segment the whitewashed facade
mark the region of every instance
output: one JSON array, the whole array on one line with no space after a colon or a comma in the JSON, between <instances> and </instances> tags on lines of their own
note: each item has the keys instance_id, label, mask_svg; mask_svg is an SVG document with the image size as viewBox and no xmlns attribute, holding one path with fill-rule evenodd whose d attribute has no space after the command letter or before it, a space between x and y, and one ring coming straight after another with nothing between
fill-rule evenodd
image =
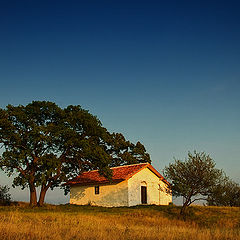
<instances>
[{"instance_id":1,"label":"whitewashed facade","mask_svg":"<svg viewBox=\"0 0 240 240\"><path fill-rule=\"evenodd\" d=\"M79 185L77 184L71 185L70 192L70 204L85 205L89 204L89 205L109 207L128 206L133 206L143 204L167 205L172 202L172 196L166 190L168 182L149 164L146 164L136 172L126 179L117 183L101 183L101 182L93 184ZM127 165L122 167L128 167Z\"/></svg>"}]
</instances>

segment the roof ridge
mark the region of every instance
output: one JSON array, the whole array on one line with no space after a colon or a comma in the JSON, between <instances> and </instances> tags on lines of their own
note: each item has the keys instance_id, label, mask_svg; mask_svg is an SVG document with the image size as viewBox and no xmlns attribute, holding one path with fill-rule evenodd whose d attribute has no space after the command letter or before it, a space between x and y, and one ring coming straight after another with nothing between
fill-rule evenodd
<instances>
[{"instance_id":1,"label":"roof ridge","mask_svg":"<svg viewBox=\"0 0 240 240\"><path fill-rule=\"evenodd\" d=\"M144 162L146 163L141 163L131 164L119 166L112 167L109 169L124 167L134 166L137 165L141 165L145 164L150 165L150 163L148 162ZM98 170L88 170L90 171L85 171L80 174L84 173L87 173L96 171L100 171Z\"/></svg>"}]
</instances>

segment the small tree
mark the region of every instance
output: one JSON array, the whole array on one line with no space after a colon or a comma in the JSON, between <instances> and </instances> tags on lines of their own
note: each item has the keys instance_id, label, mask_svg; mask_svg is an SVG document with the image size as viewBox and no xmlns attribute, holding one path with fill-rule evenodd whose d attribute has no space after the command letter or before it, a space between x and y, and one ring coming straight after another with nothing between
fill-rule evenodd
<instances>
[{"instance_id":1,"label":"small tree","mask_svg":"<svg viewBox=\"0 0 240 240\"><path fill-rule=\"evenodd\" d=\"M0 205L9 205L11 200L11 195L7 192L9 192L9 187L5 186L0 186Z\"/></svg>"},{"instance_id":2,"label":"small tree","mask_svg":"<svg viewBox=\"0 0 240 240\"><path fill-rule=\"evenodd\" d=\"M198 200L206 200L212 190L212 188L219 180L223 175L222 170L215 169L215 163L210 156L203 152L198 153L195 150L193 154L188 151L188 157L185 161L177 160L173 163L169 164L163 171L166 178L170 181L172 194L177 197L182 196L184 199L180 214L184 215L187 207L194 202Z\"/></svg>"}]
</instances>

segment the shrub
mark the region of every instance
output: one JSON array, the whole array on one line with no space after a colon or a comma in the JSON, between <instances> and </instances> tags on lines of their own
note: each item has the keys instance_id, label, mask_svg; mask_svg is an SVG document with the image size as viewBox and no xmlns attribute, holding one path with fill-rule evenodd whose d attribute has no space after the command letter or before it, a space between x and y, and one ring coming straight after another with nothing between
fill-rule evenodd
<instances>
[{"instance_id":1,"label":"shrub","mask_svg":"<svg viewBox=\"0 0 240 240\"><path fill-rule=\"evenodd\" d=\"M11 196L9 192L8 194L9 190L9 187L7 186L1 186L0 184L0 205L10 205L11 200Z\"/></svg>"}]
</instances>

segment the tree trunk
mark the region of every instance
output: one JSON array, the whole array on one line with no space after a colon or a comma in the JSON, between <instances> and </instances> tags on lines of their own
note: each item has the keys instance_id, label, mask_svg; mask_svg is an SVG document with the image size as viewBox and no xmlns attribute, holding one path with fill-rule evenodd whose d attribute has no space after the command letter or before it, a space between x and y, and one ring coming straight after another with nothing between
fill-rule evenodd
<instances>
[{"instance_id":1,"label":"tree trunk","mask_svg":"<svg viewBox=\"0 0 240 240\"><path fill-rule=\"evenodd\" d=\"M187 207L187 204L184 204L181 209L180 214L180 215L184 216L185 215L185 211Z\"/></svg>"},{"instance_id":2,"label":"tree trunk","mask_svg":"<svg viewBox=\"0 0 240 240\"><path fill-rule=\"evenodd\" d=\"M40 194L38 204L39 207L43 206L47 190L48 190L49 186L43 186L42 185Z\"/></svg>"},{"instance_id":3,"label":"tree trunk","mask_svg":"<svg viewBox=\"0 0 240 240\"><path fill-rule=\"evenodd\" d=\"M186 208L190 205L191 201L191 196L189 196L185 201L181 209L180 214L180 215L184 216L185 214Z\"/></svg>"},{"instance_id":4,"label":"tree trunk","mask_svg":"<svg viewBox=\"0 0 240 240\"><path fill-rule=\"evenodd\" d=\"M37 196L36 189L34 185L35 184L30 184L29 188L30 186L30 206L36 206L37 204Z\"/></svg>"}]
</instances>

